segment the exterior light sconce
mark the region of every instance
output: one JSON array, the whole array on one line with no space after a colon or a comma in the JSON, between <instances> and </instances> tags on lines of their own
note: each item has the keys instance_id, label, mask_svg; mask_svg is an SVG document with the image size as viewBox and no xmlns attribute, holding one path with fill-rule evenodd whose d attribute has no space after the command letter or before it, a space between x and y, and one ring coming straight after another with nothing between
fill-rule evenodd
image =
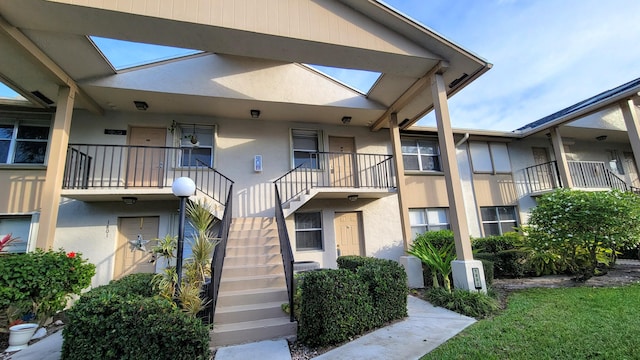
<instances>
[{"instance_id":1,"label":"exterior light sconce","mask_svg":"<svg viewBox=\"0 0 640 360\"><path fill-rule=\"evenodd\" d=\"M149 106L148 105L145 101L134 101L135 108L141 111L145 111L147 110Z\"/></svg>"},{"instance_id":2,"label":"exterior light sconce","mask_svg":"<svg viewBox=\"0 0 640 360\"><path fill-rule=\"evenodd\" d=\"M358 200L358 195L356 194L352 194L354 195L350 195L346 198L351 202L356 202L354 201Z\"/></svg>"},{"instance_id":3,"label":"exterior light sconce","mask_svg":"<svg viewBox=\"0 0 640 360\"><path fill-rule=\"evenodd\" d=\"M175 294L179 294L182 281L183 253L184 255L184 234L185 212L186 201L188 197L194 195L196 188L194 181L188 177L181 177L174 180L172 187L173 194L180 199L178 235L176 261L177 284L176 285L177 288Z\"/></svg>"},{"instance_id":4,"label":"exterior light sconce","mask_svg":"<svg viewBox=\"0 0 640 360\"><path fill-rule=\"evenodd\" d=\"M122 201L127 205L132 205L136 203L137 201L137 197L122 197Z\"/></svg>"},{"instance_id":5,"label":"exterior light sconce","mask_svg":"<svg viewBox=\"0 0 640 360\"><path fill-rule=\"evenodd\" d=\"M353 117L347 116L343 116L341 120L343 124L347 125L351 122L352 118Z\"/></svg>"},{"instance_id":6,"label":"exterior light sconce","mask_svg":"<svg viewBox=\"0 0 640 360\"><path fill-rule=\"evenodd\" d=\"M607 139L607 135L600 135L602 136L597 136L595 139L598 141L605 141Z\"/></svg>"},{"instance_id":7,"label":"exterior light sconce","mask_svg":"<svg viewBox=\"0 0 640 360\"><path fill-rule=\"evenodd\" d=\"M261 112L259 111L261 110L253 109L249 111L251 112L250 113L252 118L257 118L255 119L259 118Z\"/></svg>"}]
</instances>

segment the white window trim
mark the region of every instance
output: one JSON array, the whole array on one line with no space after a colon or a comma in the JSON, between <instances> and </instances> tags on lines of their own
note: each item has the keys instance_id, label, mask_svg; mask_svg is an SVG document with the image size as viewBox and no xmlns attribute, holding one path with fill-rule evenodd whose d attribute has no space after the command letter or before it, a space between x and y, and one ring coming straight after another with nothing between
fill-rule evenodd
<instances>
[{"instance_id":1,"label":"white window trim","mask_svg":"<svg viewBox=\"0 0 640 360\"><path fill-rule=\"evenodd\" d=\"M480 207L481 210L485 208L490 208L494 210L496 214L497 220L490 220L486 221L481 218L481 222L482 232L484 236L492 236L485 233L484 224L498 224L499 235L504 235L501 224L506 223L512 223L515 225L512 227L517 227L519 223L517 207L516 206L502 205L496 206L484 206ZM501 207L512 208L514 212L515 218L514 220L500 220L500 214L497 209Z\"/></svg>"},{"instance_id":2,"label":"white window trim","mask_svg":"<svg viewBox=\"0 0 640 360\"><path fill-rule=\"evenodd\" d=\"M295 239L296 251L306 252L317 251L324 251L325 246L324 241L323 221L322 216L322 211L310 211L308 212L303 212L311 214L314 213L319 214L320 223L320 227L318 228L298 229L296 221L294 214L294 227ZM298 232L311 232L315 232L320 231L320 248L298 248L297 237Z\"/></svg>"},{"instance_id":3,"label":"white window trim","mask_svg":"<svg viewBox=\"0 0 640 360\"><path fill-rule=\"evenodd\" d=\"M217 147L218 141L218 128L217 124L195 124L195 128L205 129L204 128L212 130L212 145L198 146L198 148L210 148L212 152L210 167L214 169L217 162L217 155L218 151ZM188 145L183 145L183 136L185 136L181 128L193 128L194 124L182 123L176 123L173 129L173 147L180 148L188 148ZM189 167L190 166L182 166L182 158L177 158L177 164L173 167L177 169Z\"/></svg>"},{"instance_id":4,"label":"white window trim","mask_svg":"<svg viewBox=\"0 0 640 360\"><path fill-rule=\"evenodd\" d=\"M52 132L52 123L50 114L17 114L13 113L9 114L0 113L0 124L11 125L14 127L11 139L5 139L1 140L10 142L7 158L0 161L7 161L5 162L0 162L0 166L18 166L22 167L33 166L39 167L47 165L50 149L49 145L51 140ZM33 142L39 142L46 143L44 158L42 163L14 163L14 158L18 140L18 130L21 125L29 126L46 127L49 129L47 139L26 139L26 141Z\"/></svg>"},{"instance_id":5,"label":"white window trim","mask_svg":"<svg viewBox=\"0 0 640 360\"><path fill-rule=\"evenodd\" d=\"M433 231L432 227L440 227L445 226L449 229L451 229L449 208L443 207L431 207L427 208L410 208L409 211L410 213L412 210L417 211L422 211L424 214L424 218L427 223L421 224L416 224L410 223L410 228L417 227L425 227L427 232L429 231ZM447 223L435 223L433 224L429 223L429 219L428 214L430 210L444 210L447 218ZM411 236L416 236L416 234L411 234Z\"/></svg>"},{"instance_id":6,"label":"white window trim","mask_svg":"<svg viewBox=\"0 0 640 360\"><path fill-rule=\"evenodd\" d=\"M322 130L314 128L289 128L289 141L290 163L291 169L296 169L295 158L295 151L306 151L310 153L318 153L323 152L324 144L324 135ZM306 149L294 149L294 131L299 131L316 132L318 148L316 152L311 152ZM322 165L320 159L318 159L318 167L310 170L322 170Z\"/></svg>"},{"instance_id":7,"label":"white window trim","mask_svg":"<svg viewBox=\"0 0 640 360\"><path fill-rule=\"evenodd\" d=\"M513 170L512 171L510 160L510 156L508 147L507 143L498 142L480 141L470 141L468 147L468 156L470 160L471 166L473 173L482 174L491 174L495 175L500 174L511 174ZM474 161L474 157L471 148L473 144L485 144L488 152L491 170L477 170ZM507 165L508 163L509 170L503 171L496 171L496 166L494 156L494 150L492 146L496 144L504 144L506 148L506 152L508 160Z\"/></svg>"},{"instance_id":8,"label":"white window trim","mask_svg":"<svg viewBox=\"0 0 640 360\"><path fill-rule=\"evenodd\" d=\"M405 169L405 173L410 174L443 174L441 153L440 151L439 142L437 138L429 138L407 137L401 137L401 141L414 141L417 148L417 153L402 153L403 159L405 155L410 156L416 156L418 160L419 169ZM436 158L439 166L441 170L427 170L423 169L422 160L420 150L420 146L418 145L418 141L424 141L431 142L435 143L436 150L436 154L423 154L426 156L431 156Z\"/></svg>"}]
</instances>

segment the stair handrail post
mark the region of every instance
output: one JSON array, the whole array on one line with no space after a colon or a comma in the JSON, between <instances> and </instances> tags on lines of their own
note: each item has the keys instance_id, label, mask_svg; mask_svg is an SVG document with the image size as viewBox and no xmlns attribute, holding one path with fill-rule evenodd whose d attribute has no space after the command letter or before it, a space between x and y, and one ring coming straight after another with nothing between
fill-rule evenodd
<instances>
[{"instance_id":1,"label":"stair handrail post","mask_svg":"<svg viewBox=\"0 0 640 360\"><path fill-rule=\"evenodd\" d=\"M208 290L208 296L210 300L210 313L209 320L211 325L213 323L220 285L221 276L225 258L228 238L232 218L233 206L232 201L233 181L229 180L231 183L228 190L227 198L225 204L225 208L218 234L219 242L216 246L212 255L211 270L211 283Z\"/></svg>"}]
</instances>

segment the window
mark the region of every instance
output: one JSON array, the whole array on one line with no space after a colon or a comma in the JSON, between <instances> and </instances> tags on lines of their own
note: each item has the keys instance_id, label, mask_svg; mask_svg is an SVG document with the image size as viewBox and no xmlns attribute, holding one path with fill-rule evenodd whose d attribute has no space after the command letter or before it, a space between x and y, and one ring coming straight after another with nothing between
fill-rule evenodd
<instances>
[{"instance_id":1,"label":"window","mask_svg":"<svg viewBox=\"0 0 640 360\"><path fill-rule=\"evenodd\" d=\"M413 209L409 209L409 214L412 236L415 240L416 235L429 231L433 231L450 229L448 218L448 209L444 208L417 208Z\"/></svg>"},{"instance_id":2,"label":"window","mask_svg":"<svg viewBox=\"0 0 640 360\"><path fill-rule=\"evenodd\" d=\"M15 120L0 118L0 164L44 164L49 134L49 125L42 122L21 119Z\"/></svg>"},{"instance_id":3,"label":"window","mask_svg":"<svg viewBox=\"0 0 640 360\"><path fill-rule=\"evenodd\" d=\"M28 247L29 236L31 221L31 216L0 216L0 239L4 238L8 234L9 234L18 239L3 248L3 253L23 253L27 251Z\"/></svg>"},{"instance_id":4,"label":"window","mask_svg":"<svg viewBox=\"0 0 640 360\"><path fill-rule=\"evenodd\" d=\"M441 171L440 157L438 144L436 140L413 139L406 139L401 141L404 166L405 170L430 171Z\"/></svg>"},{"instance_id":5,"label":"window","mask_svg":"<svg viewBox=\"0 0 640 360\"><path fill-rule=\"evenodd\" d=\"M498 207L481 207L481 215L484 233L484 236L499 235L509 232L514 231L514 228L518 226L516 211L515 207L506 206L500 206Z\"/></svg>"},{"instance_id":6,"label":"window","mask_svg":"<svg viewBox=\"0 0 640 360\"><path fill-rule=\"evenodd\" d=\"M296 242L296 250L323 250L322 241L322 237L321 212L315 212L313 213L295 213L295 220Z\"/></svg>"},{"instance_id":7,"label":"window","mask_svg":"<svg viewBox=\"0 0 640 360\"><path fill-rule=\"evenodd\" d=\"M303 167L315 169L319 169L318 153L320 150L319 131L315 130L309 130L291 129L292 151L293 167L303 166Z\"/></svg>"},{"instance_id":8,"label":"window","mask_svg":"<svg viewBox=\"0 0 640 360\"><path fill-rule=\"evenodd\" d=\"M180 165L185 167L190 166L205 166L213 167L214 141L214 127L212 126L179 125L180 142L180 146L182 150L181 164Z\"/></svg>"},{"instance_id":9,"label":"window","mask_svg":"<svg viewBox=\"0 0 640 360\"><path fill-rule=\"evenodd\" d=\"M469 148L474 172L487 173L511 173L511 168L508 151L506 143L469 142Z\"/></svg>"}]
</instances>

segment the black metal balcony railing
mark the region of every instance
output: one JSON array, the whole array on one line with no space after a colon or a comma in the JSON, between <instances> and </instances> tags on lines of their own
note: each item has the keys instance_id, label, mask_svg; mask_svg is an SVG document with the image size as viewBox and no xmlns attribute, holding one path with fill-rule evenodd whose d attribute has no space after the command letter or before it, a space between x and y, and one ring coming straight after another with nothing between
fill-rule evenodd
<instances>
[{"instance_id":1,"label":"black metal balcony railing","mask_svg":"<svg viewBox=\"0 0 640 360\"><path fill-rule=\"evenodd\" d=\"M569 172L574 188L593 189L618 189L624 191L632 191L638 193L638 189L628 184L609 169L604 162L594 161L568 161ZM552 161L546 163L528 167L524 169L526 180L532 193L555 189L563 186L560 179L556 161Z\"/></svg>"},{"instance_id":2,"label":"black metal balcony railing","mask_svg":"<svg viewBox=\"0 0 640 360\"><path fill-rule=\"evenodd\" d=\"M281 196L281 200L285 203L305 191L312 188L333 187L372 188L383 189L396 187L392 161L392 155L369 154L330 152L309 153L309 158L301 164L273 182L277 187Z\"/></svg>"},{"instance_id":3,"label":"black metal balcony railing","mask_svg":"<svg viewBox=\"0 0 640 360\"><path fill-rule=\"evenodd\" d=\"M545 163L525 168L524 173L531 192L533 193L558 188L562 186L558 173L557 164L555 161Z\"/></svg>"},{"instance_id":4,"label":"black metal balcony railing","mask_svg":"<svg viewBox=\"0 0 640 360\"><path fill-rule=\"evenodd\" d=\"M184 176L190 177L196 184L197 189L221 204L225 205L229 193L229 189L233 181L211 167L199 158L200 154L191 148L113 145L79 144L69 144L67 153L63 183L63 189L102 189L125 188L158 188L171 187L174 179Z\"/></svg>"}]
</instances>

